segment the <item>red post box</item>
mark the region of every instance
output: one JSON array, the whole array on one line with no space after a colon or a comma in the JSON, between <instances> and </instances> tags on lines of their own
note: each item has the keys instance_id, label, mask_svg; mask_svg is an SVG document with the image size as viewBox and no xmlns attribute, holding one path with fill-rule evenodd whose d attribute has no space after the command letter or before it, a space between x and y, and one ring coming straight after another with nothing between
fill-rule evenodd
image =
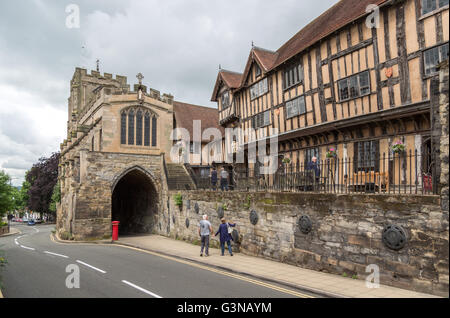
<instances>
[{"instance_id":1,"label":"red post box","mask_svg":"<svg viewBox=\"0 0 450 318\"><path fill-rule=\"evenodd\" d=\"M117 241L118 240L119 232L119 223L121 222L117 221L113 221L112 224L112 239L113 241Z\"/></svg>"}]
</instances>

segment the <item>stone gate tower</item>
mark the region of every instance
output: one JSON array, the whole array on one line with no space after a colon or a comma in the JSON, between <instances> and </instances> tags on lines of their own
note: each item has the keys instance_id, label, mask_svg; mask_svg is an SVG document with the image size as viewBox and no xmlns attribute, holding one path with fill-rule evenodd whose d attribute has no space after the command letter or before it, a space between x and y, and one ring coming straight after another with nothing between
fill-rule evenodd
<instances>
[{"instance_id":1,"label":"stone gate tower","mask_svg":"<svg viewBox=\"0 0 450 318\"><path fill-rule=\"evenodd\" d=\"M149 233L153 231L164 196L167 191L167 184L164 174L165 160L170 160L170 156L164 156L170 153L171 145L170 135L173 128L173 96L165 94L161 96L158 91L151 89L147 93L147 87L142 84L143 75L138 75L139 82L131 91L126 77L117 75L115 78L110 74L93 71L89 75L85 69L76 68L70 87L70 97L68 101L69 115L67 129L67 138L61 145L61 156L59 168L59 180L61 188L61 202L57 214L57 230L60 237L72 237L77 240L102 238L111 235L111 220L121 221L121 233Z\"/></svg>"}]
</instances>

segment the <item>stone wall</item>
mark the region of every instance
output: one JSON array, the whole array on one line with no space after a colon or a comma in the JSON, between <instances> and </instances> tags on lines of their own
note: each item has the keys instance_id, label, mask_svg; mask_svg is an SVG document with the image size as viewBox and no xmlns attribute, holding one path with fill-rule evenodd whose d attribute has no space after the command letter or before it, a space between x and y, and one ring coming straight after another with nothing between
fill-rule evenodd
<instances>
[{"instance_id":1,"label":"stone wall","mask_svg":"<svg viewBox=\"0 0 450 318\"><path fill-rule=\"evenodd\" d=\"M449 211L449 183L448 185L449 177L449 59L440 64L439 93L439 118L441 130L440 136L440 163L441 173L440 177L441 201L442 211Z\"/></svg>"},{"instance_id":2,"label":"stone wall","mask_svg":"<svg viewBox=\"0 0 450 318\"><path fill-rule=\"evenodd\" d=\"M70 234L76 240L99 239L111 236L111 204L112 192L116 183L125 175L134 169L138 169L147 175L155 187L158 197L155 198L157 209L159 211L166 186L162 179L164 175L161 156L123 154L95 152L84 150L80 151L80 172L79 181L72 177L69 187L62 193L62 203L58 212L57 223L58 232L60 236L65 232Z\"/></svg>"},{"instance_id":3,"label":"stone wall","mask_svg":"<svg viewBox=\"0 0 450 318\"><path fill-rule=\"evenodd\" d=\"M8 228L8 226L1 226L0 229L0 236L6 234L8 234L9 233Z\"/></svg>"},{"instance_id":4,"label":"stone wall","mask_svg":"<svg viewBox=\"0 0 450 318\"><path fill-rule=\"evenodd\" d=\"M208 214L214 229L218 228L220 222L219 207L223 208L225 217L236 222L240 240L236 247L243 253L275 260L311 269L343 275L354 276L363 279L367 276L366 265L375 264L380 267L380 283L440 295L448 296L448 212L441 211L439 196L389 195L345 195L302 193L253 193L231 192L227 193L188 191L181 193L183 197L183 206L181 210L174 204L173 196L179 192L170 192L169 209L160 215L159 234L194 242L198 241L198 224L203 214ZM389 224L399 225L405 230L407 238L406 246L398 252L387 248L382 240L382 231ZM304 214L310 218L312 225L311 232L307 235L300 231L299 220ZM252 210L256 211L259 219L256 225L250 223L250 214ZM218 245L215 237L212 244ZM189 228L185 221L189 219ZM195 208L198 204L198 214Z\"/></svg>"}]
</instances>

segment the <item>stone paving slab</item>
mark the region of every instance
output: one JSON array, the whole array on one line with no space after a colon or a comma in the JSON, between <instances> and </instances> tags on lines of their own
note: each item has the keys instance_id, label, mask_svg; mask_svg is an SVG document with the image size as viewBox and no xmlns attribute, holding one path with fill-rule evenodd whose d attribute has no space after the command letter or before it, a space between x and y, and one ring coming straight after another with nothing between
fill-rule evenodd
<instances>
[{"instance_id":1,"label":"stone paving slab","mask_svg":"<svg viewBox=\"0 0 450 318\"><path fill-rule=\"evenodd\" d=\"M302 268L258 257L251 256L236 252L232 258L226 251L224 256L220 256L220 249L210 248L210 257L200 257L200 247L183 241L180 241L157 235L147 235L145 236L139 236L121 237L116 244L120 244L127 245L186 259L252 276L259 278L276 282L293 287L299 288L326 295L330 297L359 298L440 298L436 296L384 285L380 285L380 288L374 289L367 288L364 280L359 280Z\"/></svg>"}]
</instances>

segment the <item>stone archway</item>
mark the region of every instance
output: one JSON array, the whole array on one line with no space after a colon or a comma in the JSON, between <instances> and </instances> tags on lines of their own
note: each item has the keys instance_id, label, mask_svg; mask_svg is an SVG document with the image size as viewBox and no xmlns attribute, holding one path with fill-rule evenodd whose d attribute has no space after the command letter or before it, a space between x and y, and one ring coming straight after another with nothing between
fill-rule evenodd
<instances>
[{"instance_id":1,"label":"stone archway","mask_svg":"<svg viewBox=\"0 0 450 318\"><path fill-rule=\"evenodd\" d=\"M143 234L151 233L156 223L158 200L158 194L154 183L148 174L142 169L136 167L125 172L114 184L112 194L112 209L111 213L112 221L120 221L119 231L120 235Z\"/></svg>"}]
</instances>

